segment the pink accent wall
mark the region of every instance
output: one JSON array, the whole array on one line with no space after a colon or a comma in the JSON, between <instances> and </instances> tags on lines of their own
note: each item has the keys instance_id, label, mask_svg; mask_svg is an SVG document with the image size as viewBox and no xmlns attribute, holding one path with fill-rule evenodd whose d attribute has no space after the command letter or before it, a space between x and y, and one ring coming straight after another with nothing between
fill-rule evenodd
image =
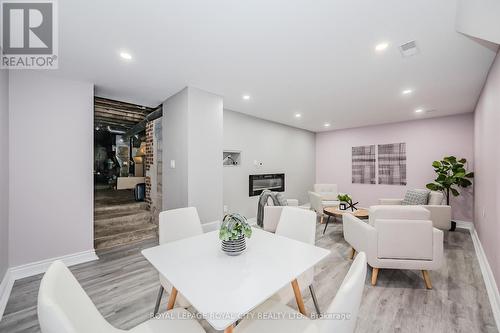
<instances>
[{"instance_id":1,"label":"pink accent wall","mask_svg":"<svg viewBox=\"0 0 500 333\"><path fill-rule=\"evenodd\" d=\"M500 179L498 175L499 169L500 135L500 54L499 52L491 69L475 111L475 153L476 175L475 202L475 227L498 285L500 285L500 225L499 221L500 215Z\"/></svg>"},{"instance_id":2,"label":"pink accent wall","mask_svg":"<svg viewBox=\"0 0 500 333\"><path fill-rule=\"evenodd\" d=\"M403 198L407 189L418 188L425 188L425 184L432 181L435 177L431 162L447 155L454 155L458 157L465 157L468 161L468 169L473 170L473 141L474 121L472 112L460 115L420 120L319 133L316 137L316 183L338 183L339 192L351 194L354 200L360 202L360 206L368 206L378 204L379 198ZM351 147L356 146L375 144L399 143L405 141L407 153L407 186L391 185L351 184ZM458 220L473 221L473 198L472 187L463 191L463 195L456 199L452 199L453 217Z\"/></svg>"}]
</instances>

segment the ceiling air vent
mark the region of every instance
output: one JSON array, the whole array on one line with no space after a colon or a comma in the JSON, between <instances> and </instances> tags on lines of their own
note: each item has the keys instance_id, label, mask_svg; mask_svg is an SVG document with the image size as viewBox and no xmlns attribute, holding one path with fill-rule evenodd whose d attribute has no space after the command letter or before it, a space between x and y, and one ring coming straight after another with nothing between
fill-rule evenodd
<instances>
[{"instance_id":1,"label":"ceiling air vent","mask_svg":"<svg viewBox=\"0 0 500 333\"><path fill-rule=\"evenodd\" d=\"M409 57L418 54L419 52L418 48L416 44L416 41L411 41L400 45L400 47L401 53L403 57Z\"/></svg>"}]
</instances>

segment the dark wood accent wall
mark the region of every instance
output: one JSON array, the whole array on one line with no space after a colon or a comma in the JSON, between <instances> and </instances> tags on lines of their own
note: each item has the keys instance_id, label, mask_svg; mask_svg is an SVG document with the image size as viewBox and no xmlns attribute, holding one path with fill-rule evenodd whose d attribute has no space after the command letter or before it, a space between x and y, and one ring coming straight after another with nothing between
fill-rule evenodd
<instances>
[{"instance_id":1,"label":"dark wood accent wall","mask_svg":"<svg viewBox=\"0 0 500 333\"><path fill-rule=\"evenodd\" d=\"M94 122L95 126L104 127L109 126L114 129L126 131L138 123L144 120L145 117L157 108L153 108L129 103L98 97L94 97Z\"/></svg>"}]
</instances>

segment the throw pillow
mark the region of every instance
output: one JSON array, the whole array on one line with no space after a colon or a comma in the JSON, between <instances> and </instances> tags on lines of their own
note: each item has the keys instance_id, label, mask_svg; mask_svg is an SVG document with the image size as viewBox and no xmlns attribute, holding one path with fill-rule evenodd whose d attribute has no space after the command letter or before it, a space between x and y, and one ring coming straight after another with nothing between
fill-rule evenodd
<instances>
[{"instance_id":1,"label":"throw pillow","mask_svg":"<svg viewBox=\"0 0 500 333\"><path fill-rule=\"evenodd\" d=\"M412 190L408 190L405 195L405 197L402 203L402 205L426 205L428 201L428 198L430 191L422 189L414 189Z\"/></svg>"}]
</instances>

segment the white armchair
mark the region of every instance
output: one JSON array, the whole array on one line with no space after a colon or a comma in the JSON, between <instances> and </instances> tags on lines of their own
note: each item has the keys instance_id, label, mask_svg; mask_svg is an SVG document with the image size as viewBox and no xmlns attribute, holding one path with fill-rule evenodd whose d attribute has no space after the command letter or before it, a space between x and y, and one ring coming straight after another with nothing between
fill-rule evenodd
<instances>
[{"instance_id":1,"label":"white armchair","mask_svg":"<svg viewBox=\"0 0 500 333\"><path fill-rule=\"evenodd\" d=\"M318 193L321 197L323 201L333 201L337 200L338 192L338 188L337 184L314 184L313 188L313 192Z\"/></svg>"},{"instance_id":2,"label":"white armchair","mask_svg":"<svg viewBox=\"0 0 500 333\"><path fill-rule=\"evenodd\" d=\"M434 227L443 230L452 230L451 211L451 206L443 204L444 196L441 192L431 191L429 195L428 204L426 205L421 205L421 207L425 208L430 211L430 218L432 222ZM404 199L380 199L379 202L380 205L402 205Z\"/></svg>"},{"instance_id":3,"label":"white armchair","mask_svg":"<svg viewBox=\"0 0 500 333\"><path fill-rule=\"evenodd\" d=\"M323 223L324 213L323 214L324 208L329 207L338 206L340 202L337 200L323 200L323 197L321 193L309 191L309 198L310 202L311 210L315 211L321 218L320 223ZM336 198L338 194L334 197Z\"/></svg>"},{"instance_id":4,"label":"white armchair","mask_svg":"<svg viewBox=\"0 0 500 333\"><path fill-rule=\"evenodd\" d=\"M369 212L369 222L367 223L350 214L344 214L343 221L344 238L353 247L353 252L366 252L368 264L373 268L372 275L372 285L376 285L379 269L399 269L418 270L422 271L426 287L431 290L432 286L428 271L439 269L443 261L443 232L433 227L429 211L423 207L415 206L371 206Z\"/></svg>"},{"instance_id":5,"label":"white armchair","mask_svg":"<svg viewBox=\"0 0 500 333\"><path fill-rule=\"evenodd\" d=\"M297 199L287 199L287 206L274 206L273 201L268 199L268 205L264 207L263 229L270 232L275 232L279 221L281 216L281 213L284 207L298 207L299 203Z\"/></svg>"}]
</instances>

